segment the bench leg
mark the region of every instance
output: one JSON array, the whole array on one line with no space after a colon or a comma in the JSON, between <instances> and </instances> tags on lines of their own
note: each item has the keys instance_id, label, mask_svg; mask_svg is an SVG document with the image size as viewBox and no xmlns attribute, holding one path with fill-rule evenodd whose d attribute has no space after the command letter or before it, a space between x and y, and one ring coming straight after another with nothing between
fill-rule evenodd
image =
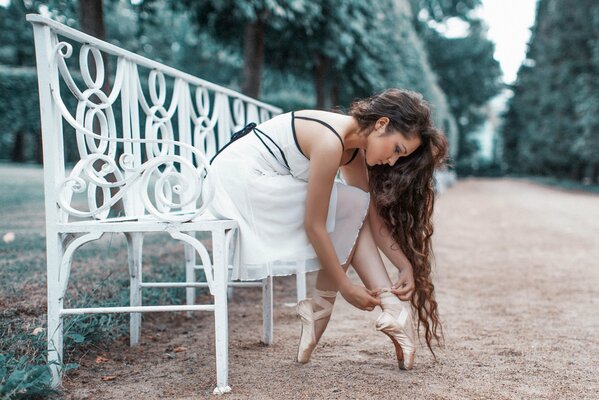
<instances>
[{"instance_id":1,"label":"bench leg","mask_svg":"<svg viewBox=\"0 0 599 400\"><path fill-rule=\"evenodd\" d=\"M60 280L60 266L62 261L64 249L62 239L59 234L48 234L46 242L47 246L47 280L48 298L47 313L48 317L47 330L47 337L48 363L52 377L52 387L58 387L61 381L63 366L63 318L59 315L63 308L62 284Z\"/></svg>"},{"instance_id":2,"label":"bench leg","mask_svg":"<svg viewBox=\"0 0 599 400\"><path fill-rule=\"evenodd\" d=\"M234 288L232 287L228 287L227 292L227 296L229 301L232 301L234 298Z\"/></svg>"},{"instance_id":3,"label":"bench leg","mask_svg":"<svg viewBox=\"0 0 599 400\"><path fill-rule=\"evenodd\" d=\"M262 342L266 345L271 345L273 341L273 277L268 275L263 281L262 291L263 297L263 329Z\"/></svg>"},{"instance_id":4,"label":"bench leg","mask_svg":"<svg viewBox=\"0 0 599 400\"><path fill-rule=\"evenodd\" d=\"M128 262L130 277L130 306L142 306L142 292L140 284L142 281L142 261L143 239L143 233L136 232L126 233L128 249ZM130 313L130 346L135 346L139 345L141 332L141 325L142 313Z\"/></svg>"},{"instance_id":5,"label":"bench leg","mask_svg":"<svg viewBox=\"0 0 599 400\"><path fill-rule=\"evenodd\" d=\"M306 275L306 273L302 271L298 271L296 275L296 285L297 299L298 303L307 297Z\"/></svg>"},{"instance_id":6,"label":"bench leg","mask_svg":"<svg viewBox=\"0 0 599 400\"><path fill-rule=\"evenodd\" d=\"M217 385L213 392L215 394L222 394L230 392L231 390L228 384L228 318L227 297L228 261L226 255L226 251L225 234L224 230L216 230L212 232L213 250L214 294L215 334Z\"/></svg>"},{"instance_id":7,"label":"bench leg","mask_svg":"<svg viewBox=\"0 0 599 400\"><path fill-rule=\"evenodd\" d=\"M228 282L230 282L234 271L239 264L239 232L237 228L229 232L232 236L227 241L227 254L228 278ZM228 300L232 301L234 297L234 287L228 286L227 292Z\"/></svg>"},{"instance_id":8,"label":"bench leg","mask_svg":"<svg viewBox=\"0 0 599 400\"><path fill-rule=\"evenodd\" d=\"M185 257L186 279L188 283L196 281L196 275L195 271L196 263L196 250L189 244L184 244ZM186 287L186 305L194 305L196 296L196 287ZM195 232L187 232L185 233L195 238L196 236ZM188 312L187 315L192 317L193 313L192 312Z\"/></svg>"}]
</instances>

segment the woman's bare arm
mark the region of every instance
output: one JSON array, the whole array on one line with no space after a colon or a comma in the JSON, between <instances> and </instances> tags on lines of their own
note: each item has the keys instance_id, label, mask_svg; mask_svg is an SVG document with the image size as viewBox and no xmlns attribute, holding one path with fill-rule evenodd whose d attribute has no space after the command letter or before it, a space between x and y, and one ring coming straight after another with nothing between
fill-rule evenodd
<instances>
[{"instance_id":1,"label":"woman's bare arm","mask_svg":"<svg viewBox=\"0 0 599 400\"><path fill-rule=\"evenodd\" d=\"M371 201L368 214L374 238L378 248L383 251L386 257L400 270L404 268L411 268L411 265L404 253L392 238L382 219L378 214L374 201ZM344 180L347 184L357 187L365 191L370 191L368 180L368 173L363 152L361 149L353 161L348 165L341 167L341 173Z\"/></svg>"},{"instance_id":2,"label":"woman's bare arm","mask_svg":"<svg viewBox=\"0 0 599 400\"><path fill-rule=\"evenodd\" d=\"M374 236L377 246L393 264L397 268L401 271L405 268L412 268L411 264L397 243L392 237L390 233L376 209L375 203L371 201L369 211L369 220L371 224L373 236Z\"/></svg>"},{"instance_id":3,"label":"woman's bare arm","mask_svg":"<svg viewBox=\"0 0 599 400\"><path fill-rule=\"evenodd\" d=\"M307 235L325 271L341 288L349 280L340 264L331 240L326 229L326 222L330 197L342 151L339 143L335 143L330 140L324 140L310 152L310 169L306 202L306 210L304 223Z\"/></svg>"},{"instance_id":4,"label":"woman's bare arm","mask_svg":"<svg viewBox=\"0 0 599 400\"><path fill-rule=\"evenodd\" d=\"M384 222L378 213L375 204L371 201L368 215L372 232L376 245L399 271L397 279L393 285L391 291L398 296L401 300L408 301L414 293L415 285L412 266L405 254L397 243L392 237Z\"/></svg>"},{"instance_id":5,"label":"woman's bare arm","mask_svg":"<svg viewBox=\"0 0 599 400\"><path fill-rule=\"evenodd\" d=\"M405 285L393 291L396 294L403 300L408 300L414 286L413 281L412 266L400 247L392 237L384 222L377 212L374 201L370 201L368 216L372 232L376 245L399 271L399 278L396 284L400 286L405 283ZM361 149L355 159L348 165L341 168L342 177L347 184L369 191L368 174L363 152Z\"/></svg>"},{"instance_id":6,"label":"woman's bare arm","mask_svg":"<svg viewBox=\"0 0 599 400\"><path fill-rule=\"evenodd\" d=\"M352 284L346 275L344 270L340 264L330 237L326 229L326 222L330 197L336 174L342 154L341 146L333 141L330 135L310 152L310 171L308 183L308 191L306 200L305 227L307 235L315 250L324 271L337 285L342 296L350 303L358 308L365 310L372 310L375 306L380 304L380 300L374 297L374 292L362 286Z\"/></svg>"}]
</instances>

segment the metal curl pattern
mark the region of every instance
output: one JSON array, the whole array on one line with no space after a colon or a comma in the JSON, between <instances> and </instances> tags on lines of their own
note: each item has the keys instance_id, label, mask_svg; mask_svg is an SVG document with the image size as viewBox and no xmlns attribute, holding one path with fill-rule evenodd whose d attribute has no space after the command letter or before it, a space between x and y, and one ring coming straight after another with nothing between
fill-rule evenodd
<instances>
[{"instance_id":1,"label":"metal curl pattern","mask_svg":"<svg viewBox=\"0 0 599 400\"><path fill-rule=\"evenodd\" d=\"M80 218L108 219L111 208L119 201L143 203L142 214L150 214L160 220L170 222L185 222L202 213L211 201L214 189L206 178L210 169L208 160L230 139L230 134L250 120L260 122L270 118L273 112L263 107L210 86L165 70L151 69L143 80L137 63L118 55L112 88L109 94L103 91L105 79L105 66L101 50L89 44L82 45L78 54L80 74L84 87L78 85L70 72L66 60L73 56L74 50L70 43L61 40L54 47L51 59L70 92L78 100L74 116L63 100L58 81L51 81L51 92L57 108L66 122L75 129L79 159L69 175L63 177L59 185L58 204L67 214ZM114 107L120 105L123 126L118 126ZM85 205L74 199L78 196L85 195ZM147 96L142 84L147 81Z\"/></svg>"}]
</instances>

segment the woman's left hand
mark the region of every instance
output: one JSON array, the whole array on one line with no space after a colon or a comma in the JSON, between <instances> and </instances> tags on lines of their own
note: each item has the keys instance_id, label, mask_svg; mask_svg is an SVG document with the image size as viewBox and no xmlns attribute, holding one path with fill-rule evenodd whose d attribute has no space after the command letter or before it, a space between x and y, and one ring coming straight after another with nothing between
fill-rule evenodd
<instances>
[{"instance_id":1,"label":"woman's left hand","mask_svg":"<svg viewBox=\"0 0 599 400\"><path fill-rule=\"evenodd\" d=\"M400 300L409 301L412 296L415 289L415 286L412 268L410 266L399 271L398 279L391 289L391 292L398 296Z\"/></svg>"}]
</instances>

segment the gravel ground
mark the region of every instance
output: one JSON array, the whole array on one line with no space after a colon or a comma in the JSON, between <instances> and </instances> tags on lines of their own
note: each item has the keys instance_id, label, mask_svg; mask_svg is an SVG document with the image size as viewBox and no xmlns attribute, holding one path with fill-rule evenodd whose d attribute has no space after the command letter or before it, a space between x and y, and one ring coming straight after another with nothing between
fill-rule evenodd
<instances>
[{"instance_id":1,"label":"gravel ground","mask_svg":"<svg viewBox=\"0 0 599 400\"><path fill-rule=\"evenodd\" d=\"M438 198L435 213L435 283L445 335L445 347L436 350L437 362L422 344L413 371L397 370L392 344L388 338L374 329L374 322L380 311L368 313L354 309L342 299L338 299L331 322L310 364L300 365L294 362L300 326L294 312L295 286L293 276L275 279L275 343L268 347L260 345L261 318L260 291L256 289L237 289L229 307L230 337L229 362L230 399L465 399L598 399L599 321L599 195L569 192L511 179L466 179L459 182ZM149 399L210 397L215 384L215 367L212 314L202 313L190 318L175 314L146 316L141 347L129 348L125 340L117 342L101 353L89 352L79 360L80 366L64 379L64 394L68 399Z\"/></svg>"}]
</instances>

